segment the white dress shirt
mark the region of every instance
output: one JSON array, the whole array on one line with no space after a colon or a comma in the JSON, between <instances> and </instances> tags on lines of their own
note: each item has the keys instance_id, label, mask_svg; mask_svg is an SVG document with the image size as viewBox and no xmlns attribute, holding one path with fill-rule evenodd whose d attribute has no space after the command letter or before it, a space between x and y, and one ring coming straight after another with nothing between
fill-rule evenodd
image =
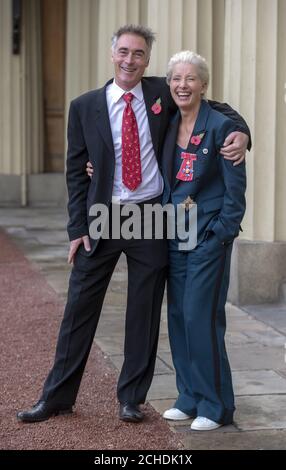
<instances>
[{"instance_id":1,"label":"white dress shirt","mask_svg":"<svg viewBox=\"0 0 286 470\"><path fill-rule=\"evenodd\" d=\"M131 105L136 117L138 127L140 144L141 167L142 181L135 191L131 191L122 184L122 137L121 135L123 111L126 105L123 96L126 92L122 89L114 82L107 87L106 96L114 148L115 156L115 169L113 190L112 197L113 202L122 203L139 203L156 197L162 194L163 190L163 180L158 165L153 146L141 83L140 81L130 92L134 95Z\"/></svg>"}]
</instances>

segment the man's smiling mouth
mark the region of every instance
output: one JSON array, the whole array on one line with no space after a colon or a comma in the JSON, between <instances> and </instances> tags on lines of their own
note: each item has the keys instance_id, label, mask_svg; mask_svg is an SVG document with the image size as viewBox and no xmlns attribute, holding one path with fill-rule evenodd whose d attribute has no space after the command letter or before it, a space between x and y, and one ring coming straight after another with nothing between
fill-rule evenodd
<instances>
[{"instance_id":1,"label":"man's smiling mouth","mask_svg":"<svg viewBox=\"0 0 286 470\"><path fill-rule=\"evenodd\" d=\"M136 69L134 68L129 68L121 66L121 68L124 72L131 73L136 71Z\"/></svg>"}]
</instances>

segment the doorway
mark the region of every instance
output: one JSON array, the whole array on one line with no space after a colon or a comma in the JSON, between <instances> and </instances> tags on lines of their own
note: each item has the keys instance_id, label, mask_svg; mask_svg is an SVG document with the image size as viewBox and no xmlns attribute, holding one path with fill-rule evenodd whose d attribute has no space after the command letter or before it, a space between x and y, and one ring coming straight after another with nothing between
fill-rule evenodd
<instances>
[{"instance_id":1,"label":"doorway","mask_svg":"<svg viewBox=\"0 0 286 470\"><path fill-rule=\"evenodd\" d=\"M66 42L66 0L41 0L42 41L42 60L43 82L44 118L44 172L64 172L65 152L65 64Z\"/></svg>"}]
</instances>

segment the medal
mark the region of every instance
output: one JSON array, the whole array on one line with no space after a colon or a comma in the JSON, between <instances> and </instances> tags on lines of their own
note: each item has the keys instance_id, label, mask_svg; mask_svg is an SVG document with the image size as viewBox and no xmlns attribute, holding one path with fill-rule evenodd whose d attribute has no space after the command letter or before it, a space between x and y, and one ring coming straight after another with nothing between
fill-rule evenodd
<instances>
[{"instance_id":1,"label":"medal","mask_svg":"<svg viewBox=\"0 0 286 470\"><path fill-rule=\"evenodd\" d=\"M185 152L181 152L181 157L183 161L180 168L178 174L177 172L176 178L182 181L192 181L193 179L193 175L194 171L193 166L193 162L197 160L197 158L196 154L193 154Z\"/></svg>"}]
</instances>

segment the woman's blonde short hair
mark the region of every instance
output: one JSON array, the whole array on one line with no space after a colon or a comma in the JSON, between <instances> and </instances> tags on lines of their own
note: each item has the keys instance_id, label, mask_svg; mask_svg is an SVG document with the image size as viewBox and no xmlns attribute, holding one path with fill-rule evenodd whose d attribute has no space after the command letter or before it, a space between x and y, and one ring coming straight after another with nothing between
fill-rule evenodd
<instances>
[{"instance_id":1,"label":"woman's blonde short hair","mask_svg":"<svg viewBox=\"0 0 286 470\"><path fill-rule=\"evenodd\" d=\"M181 51L173 55L170 59L167 68L167 76L166 80L169 85L172 75L174 66L179 63L183 63L192 64L196 65L199 77L202 83L206 84L207 89L209 82L209 71L207 63L204 57L200 56L200 55L188 50L184 50L186 51Z\"/></svg>"}]
</instances>

